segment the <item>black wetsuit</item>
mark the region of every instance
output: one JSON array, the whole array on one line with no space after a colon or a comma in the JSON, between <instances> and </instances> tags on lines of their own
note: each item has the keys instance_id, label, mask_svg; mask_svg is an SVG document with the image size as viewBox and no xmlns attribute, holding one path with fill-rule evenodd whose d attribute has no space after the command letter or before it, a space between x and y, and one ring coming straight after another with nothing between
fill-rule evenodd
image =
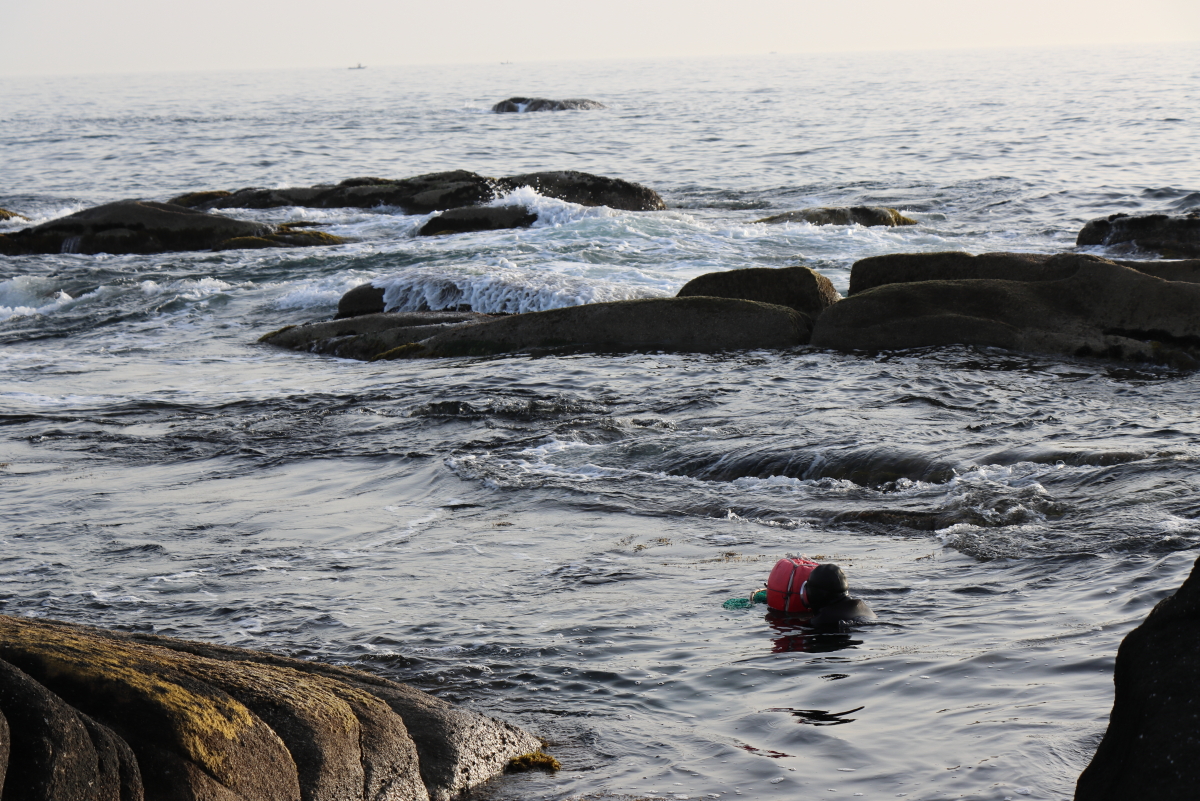
<instances>
[{"instance_id":1,"label":"black wetsuit","mask_svg":"<svg viewBox=\"0 0 1200 801\"><path fill-rule=\"evenodd\" d=\"M848 595L844 596L822 606L809 621L808 625L821 632L831 632L844 631L853 623L874 620L876 616L869 606L862 600Z\"/></svg>"}]
</instances>

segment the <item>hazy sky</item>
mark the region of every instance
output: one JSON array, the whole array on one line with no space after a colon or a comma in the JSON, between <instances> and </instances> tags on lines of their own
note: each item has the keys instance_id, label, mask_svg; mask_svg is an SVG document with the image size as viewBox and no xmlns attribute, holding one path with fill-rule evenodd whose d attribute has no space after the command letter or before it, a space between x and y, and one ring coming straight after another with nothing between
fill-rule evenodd
<instances>
[{"instance_id":1,"label":"hazy sky","mask_svg":"<svg viewBox=\"0 0 1200 801\"><path fill-rule=\"evenodd\" d=\"M0 0L0 75L315 67L343 67L360 62L369 65L674 57L860 50L901 50L1013 46L1200 41L1200 0L814 0L559 0L422 0L205 0L179 3L160 0Z\"/></svg>"}]
</instances>

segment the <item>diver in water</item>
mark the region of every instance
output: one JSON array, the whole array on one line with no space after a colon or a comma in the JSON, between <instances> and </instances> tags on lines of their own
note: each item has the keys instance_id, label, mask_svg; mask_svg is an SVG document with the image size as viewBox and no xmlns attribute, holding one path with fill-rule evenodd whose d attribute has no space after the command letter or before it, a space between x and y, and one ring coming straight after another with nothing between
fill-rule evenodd
<instances>
[{"instance_id":1,"label":"diver in water","mask_svg":"<svg viewBox=\"0 0 1200 801\"><path fill-rule=\"evenodd\" d=\"M835 564L819 564L810 560L788 557L779 561L772 570L765 589L754 592L749 599L731 599L724 604L726 608L745 608L755 603L766 603L774 616L812 616L802 624L821 632L845 631L852 623L874 620L876 616L867 603L850 595L848 580L843 570Z\"/></svg>"}]
</instances>

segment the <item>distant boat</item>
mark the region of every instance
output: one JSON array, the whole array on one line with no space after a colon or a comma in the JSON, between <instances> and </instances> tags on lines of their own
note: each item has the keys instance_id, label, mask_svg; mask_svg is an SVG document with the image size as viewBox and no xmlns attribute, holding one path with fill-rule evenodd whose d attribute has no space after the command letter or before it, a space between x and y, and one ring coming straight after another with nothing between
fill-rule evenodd
<instances>
[{"instance_id":1,"label":"distant boat","mask_svg":"<svg viewBox=\"0 0 1200 801\"><path fill-rule=\"evenodd\" d=\"M360 63L356 66L354 66L347 69L356 70L366 69L366 67Z\"/></svg>"}]
</instances>

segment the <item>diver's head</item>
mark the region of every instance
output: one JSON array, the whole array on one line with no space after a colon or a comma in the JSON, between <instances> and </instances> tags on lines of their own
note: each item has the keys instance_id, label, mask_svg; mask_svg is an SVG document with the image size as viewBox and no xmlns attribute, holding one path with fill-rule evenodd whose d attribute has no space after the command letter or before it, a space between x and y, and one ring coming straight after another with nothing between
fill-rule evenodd
<instances>
[{"instance_id":1,"label":"diver's head","mask_svg":"<svg viewBox=\"0 0 1200 801\"><path fill-rule=\"evenodd\" d=\"M849 594L849 585L846 575L840 567L834 564L821 564L812 571L807 580L805 589L806 603L809 608L815 611L823 607L841 600Z\"/></svg>"}]
</instances>

